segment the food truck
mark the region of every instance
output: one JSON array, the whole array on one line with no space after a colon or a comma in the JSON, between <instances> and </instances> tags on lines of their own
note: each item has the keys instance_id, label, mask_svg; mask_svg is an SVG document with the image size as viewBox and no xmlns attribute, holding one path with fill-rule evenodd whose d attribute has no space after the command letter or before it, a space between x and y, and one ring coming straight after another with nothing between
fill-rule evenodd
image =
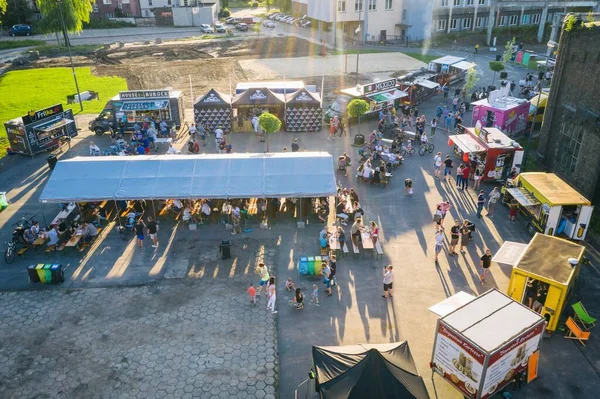
<instances>
[{"instance_id":1,"label":"food truck","mask_svg":"<svg viewBox=\"0 0 600 399\"><path fill-rule=\"evenodd\" d=\"M497 290L491 289L442 317L438 319L431 362L432 373L439 375L466 398L483 399L491 397L513 381L524 370L529 371L529 378L533 377L532 372L537 372L537 365L540 343L546 322L539 314Z\"/></svg>"},{"instance_id":2,"label":"food truck","mask_svg":"<svg viewBox=\"0 0 600 399\"><path fill-rule=\"evenodd\" d=\"M150 90L140 90L120 92L118 95L109 100L99 115L89 123L89 129L100 136L110 129L111 125L114 129L118 129L120 123L124 123L125 131L132 131L136 123L140 125L147 119L157 121L165 120L169 128L174 125L179 128L184 118L184 114L183 93L169 88L164 89Z\"/></svg>"},{"instance_id":3,"label":"food truck","mask_svg":"<svg viewBox=\"0 0 600 399\"><path fill-rule=\"evenodd\" d=\"M346 112L348 104L354 99L362 99L368 102L370 107L366 114L361 118L369 119L378 116L379 111L383 109L396 108L400 105L400 99L408 96L408 94L397 87L395 78L383 81L370 83L366 85L357 85L356 87L340 90L340 94L324 114L324 120L328 123L335 116L341 117L342 114Z\"/></svg>"},{"instance_id":4,"label":"food truck","mask_svg":"<svg viewBox=\"0 0 600 399\"><path fill-rule=\"evenodd\" d=\"M530 110L530 102L524 99L515 98L508 95L509 88L507 87L500 90L491 91L488 98L473 102L472 123L470 124L474 127L479 120L482 126L488 128L492 127L500 130L510 137L523 132L527 127L527 122Z\"/></svg>"},{"instance_id":5,"label":"food truck","mask_svg":"<svg viewBox=\"0 0 600 399\"><path fill-rule=\"evenodd\" d=\"M547 322L546 330L551 332L556 330L563 311L569 301L570 295L580 273L580 265L584 257L585 248L579 244L560 238L539 233L537 233L528 244L524 244L508 241L504 243L492 260L496 262L513 266L507 292L510 297L528 307L535 307L535 303L527 295L527 291L544 294L546 300L536 309Z\"/></svg>"},{"instance_id":6,"label":"food truck","mask_svg":"<svg viewBox=\"0 0 600 399\"><path fill-rule=\"evenodd\" d=\"M503 203L510 204L516 202L521 212L529 221L527 228L532 237L537 231L545 234L558 236L574 240L583 240L587 234L593 210L591 202L556 175L552 173L536 172L520 173L516 178L507 180L507 184L501 189Z\"/></svg>"},{"instance_id":7,"label":"food truck","mask_svg":"<svg viewBox=\"0 0 600 399\"><path fill-rule=\"evenodd\" d=\"M401 100L404 104L413 106L421 104L422 102L438 93L441 89L440 85L436 82L437 74L423 68L420 70L414 71L397 78L397 84L400 89L409 95Z\"/></svg>"},{"instance_id":8,"label":"food truck","mask_svg":"<svg viewBox=\"0 0 600 399\"><path fill-rule=\"evenodd\" d=\"M507 136L499 130L495 128L483 128L478 121L475 127L464 127L464 133L449 136L449 145L453 145L455 154L465 162L469 162L483 169L482 181L504 181L509 175L514 167L519 173L524 152L522 147L515 141Z\"/></svg>"},{"instance_id":9,"label":"food truck","mask_svg":"<svg viewBox=\"0 0 600 399\"><path fill-rule=\"evenodd\" d=\"M437 82L442 86L447 85L449 86L464 79L466 71L471 68L475 67L475 63L468 62L465 58L453 56L445 56L440 58L430 61L428 67L429 70L437 75Z\"/></svg>"},{"instance_id":10,"label":"food truck","mask_svg":"<svg viewBox=\"0 0 600 399\"><path fill-rule=\"evenodd\" d=\"M547 103L548 97L548 93L547 89L543 89L541 93L531 98L529 101L530 104L528 117L527 121L529 126L533 122L535 117L535 125L542 125L543 117Z\"/></svg>"},{"instance_id":11,"label":"food truck","mask_svg":"<svg viewBox=\"0 0 600 399\"><path fill-rule=\"evenodd\" d=\"M62 139L68 139L77 136L77 129L71 109L64 110L62 104L58 104L41 110L35 111L31 110L28 114L4 123L9 143L10 148L12 152L32 156L41 152L51 150L58 146Z\"/></svg>"}]
</instances>

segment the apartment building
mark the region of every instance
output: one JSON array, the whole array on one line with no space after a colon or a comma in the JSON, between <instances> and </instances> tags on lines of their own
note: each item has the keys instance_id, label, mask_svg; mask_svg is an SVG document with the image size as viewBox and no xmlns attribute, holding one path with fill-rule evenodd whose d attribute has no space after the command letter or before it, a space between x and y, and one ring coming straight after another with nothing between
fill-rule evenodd
<instances>
[{"instance_id":1,"label":"apartment building","mask_svg":"<svg viewBox=\"0 0 600 399\"><path fill-rule=\"evenodd\" d=\"M212 4L217 4L217 9L219 9L219 0L135 0L140 2L141 16L144 17L155 17L154 9L162 10L166 8L183 7L210 7L214 5Z\"/></svg>"},{"instance_id":2,"label":"apartment building","mask_svg":"<svg viewBox=\"0 0 600 399\"><path fill-rule=\"evenodd\" d=\"M99 18L111 18L117 16L117 9L120 9L123 16L130 17L137 17L141 16L140 0L96 0L92 5L93 9L92 17Z\"/></svg>"}]
</instances>

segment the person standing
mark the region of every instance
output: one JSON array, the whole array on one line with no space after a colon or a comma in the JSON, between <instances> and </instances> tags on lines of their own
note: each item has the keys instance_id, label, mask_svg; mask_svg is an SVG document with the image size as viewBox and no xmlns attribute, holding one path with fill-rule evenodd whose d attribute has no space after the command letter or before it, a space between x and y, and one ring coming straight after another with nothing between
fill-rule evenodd
<instances>
[{"instance_id":1,"label":"person standing","mask_svg":"<svg viewBox=\"0 0 600 399\"><path fill-rule=\"evenodd\" d=\"M250 303L253 305L257 304L256 303L256 290L252 283L250 283L250 287L247 290L248 296L249 294Z\"/></svg>"},{"instance_id":2,"label":"person standing","mask_svg":"<svg viewBox=\"0 0 600 399\"><path fill-rule=\"evenodd\" d=\"M327 262L322 262L322 274L324 278L323 282L326 286L325 291L328 297L332 295L331 290L331 269Z\"/></svg>"},{"instance_id":3,"label":"person standing","mask_svg":"<svg viewBox=\"0 0 600 399\"><path fill-rule=\"evenodd\" d=\"M206 129L204 125L204 123L200 123L199 126L199 135L203 142L203 146L204 148L207 144L206 137Z\"/></svg>"},{"instance_id":4,"label":"person standing","mask_svg":"<svg viewBox=\"0 0 600 399\"><path fill-rule=\"evenodd\" d=\"M455 220L455 223L453 227L452 225L451 232L451 240L449 250L449 255L451 256L455 256L459 255L455 252L455 248L458 243L460 236L460 224L459 220Z\"/></svg>"},{"instance_id":5,"label":"person standing","mask_svg":"<svg viewBox=\"0 0 600 399\"><path fill-rule=\"evenodd\" d=\"M452 100L453 113L457 111L458 101L459 103L459 97L455 95Z\"/></svg>"},{"instance_id":6,"label":"person standing","mask_svg":"<svg viewBox=\"0 0 600 399\"><path fill-rule=\"evenodd\" d=\"M471 170L469 164L467 163L462 170L461 190L463 190L463 191L468 189L469 179Z\"/></svg>"},{"instance_id":7,"label":"person standing","mask_svg":"<svg viewBox=\"0 0 600 399\"><path fill-rule=\"evenodd\" d=\"M480 186L483 175L483 169L480 167L475 167L475 169L473 179L474 179L473 188L474 190L478 190Z\"/></svg>"},{"instance_id":8,"label":"person standing","mask_svg":"<svg viewBox=\"0 0 600 399\"><path fill-rule=\"evenodd\" d=\"M275 309L276 299L276 295L275 278L271 277L269 281L269 284L267 292L268 297L269 297L267 305L267 310L271 310L272 315L278 313Z\"/></svg>"},{"instance_id":9,"label":"person standing","mask_svg":"<svg viewBox=\"0 0 600 399\"><path fill-rule=\"evenodd\" d=\"M491 264L492 257L490 249L486 249L484 254L480 259L480 283L482 286L485 282L485 278L488 272L489 272L489 268Z\"/></svg>"},{"instance_id":10,"label":"person standing","mask_svg":"<svg viewBox=\"0 0 600 399\"><path fill-rule=\"evenodd\" d=\"M359 217L358 219L357 217L351 227L351 239L353 243L353 245L358 245L361 235L362 223L362 219Z\"/></svg>"},{"instance_id":11,"label":"person standing","mask_svg":"<svg viewBox=\"0 0 600 399\"><path fill-rule=\"evenodd\" d=\"M446 182L447 182L449 177L451 180L451 175L453 167L453 161L454 160L450 159L450 155L446 155L446 159L444 161L445 166L444 169L444 177Z\"/></svg>"},{"instance_id":12,"label":"person standing","mask_svg":"<svg viewBox=\"0 0 600 399\"><path fill-rule=\"evenodd\" d=\"M459 230L461 235L460 248L460 252L463 253L465 252L464 248L468 246L469 240L469 235L471 231L469 226L470 222L468 220L464 220Z\"/></svg>"},{"instance_id":13,"label":"person standing","mask_svg":"<svg viewBox=\"0 0 600 399\"><path fill-rule=\"evenodd\" d=\"M256 295L258 298L261 295L263 287L264 286L269 282L270 276L268 270L265 265L264 263L259 263L257 272L260 276L260 281L257 294Z\"/></svg>"},{"instance_id":14,"label":"person standing","mask_svg":"<svg viewBox=\"0 0 600 399\"><path fill-rule=\"evenodd\" d=\"M494 215L495 206L497 202L500 198L500 192L499 192L497 187L494 187L492 191L490 192L488 206L488 217L493 217Z\"/></svg>"},{"instance_id":15,"label":"person standing","mask_svg":"<svg viewBox=\"0 0 600 399\"><path fill-rule=\"evenodd\" d=\"M157 224L150 215L147 219L148 222L146 226L148 231L148 233L152 242L152 247L154 248L158 248L159 241L158 240L157 233L159 228Z\"/></svg>"},{"instance_id":16,"label":"person standing","mask_svg":"<svg viewBox=\"0 0 600 399\"><path fill-rule=\"evenodd\" d=\"M437 118L433 118L431 121L430 125L431 131L430 129L430 134L432 138L435 137L436 130L437 126Z\"/></svg>"},{"instance_id":17,"label":"person standing","mask_svg":"<svg viewBox=\"0 0 600 399\"><path fill-rule=\"evenodd\" d=\"M436 178L440 179L441 167L443 163L442 158L442 153L440 152L438 152L434 158L434 174Z\"/></svg>"},{"instance_id":18,"label":"person standing","mask_svg":"<svg viewBox=\"0 0 600 399\"><path fill-rule=\"evenodd\" d=\"M441 211L441 220L440 225L442 225L447 213L452 207L449 201L443 201L443 202L436 204L436 208L439 207Z\"/></svg>"},{"instance_id":19,"label":"person standing","mask_svg":"<svg viewBox=\"0 0 600 399\"><path fill-rule=\"evenodd\" d=\"M299 139L295 138L292 143L291 146L291 151L293 152L297 152L299 151L299 147L298 140Z\"/></svg>"},{"instance_id":20,"label":"person standing","mask_svg":"<svg viewBox=\"0 0 600 399\"><path fill-rule=\"evenodd\" d=\"M461 190L462 183L462 179L463 175L462 174L464 166L461 162L456 171L456 184L457 190Z\"/></svg>"},{"instance_id":21,"label":"person standing","mask_svg":"<svg viewBox=\"0 0 600 399\"><path fill-rule=\"evenodd\" d=\"M443 248L444 235L443 226L439 226L436 228L435 235L435 263L438 263L438 257Z\"/></svg>"},{"instance_id":22,"label":"person standing","mask_svg":"<svg viewBox=\"0 0 600 399\"><path fill-rule=\"evenodd\" d=\"M140 217L134 227L135 229L137 239L137 243L138 247L142 250L144 250L144 228L146 227L143 221L142 217Z\"/></svg>"},{"instance_id":23,"label":"person standing","mask_svg":"<svg viewBox=\"0 0 600 399\"><path fill-rule=\"evenodd\" d=\"M474 48L475 54L478 54L479 44L476 44Z\"/></svg>"},{"instance_id":24,"label":"person standing","mask_svg":"<svg viewBox=\"0 0 600 399\"><path fill-rule=\"evenodd\" d=\"M382 296L385 300L387 298L388 292L390 297L393 297L393 281L394 277L393 270L393 265L389 265L383 268L383 290L384 292Z\"/></svg>"},{"instance_id":25,"label":"person standing","mask_svg":"<svg viewBox=\"0 0 600 399\"><path fill-rule=\"evenodd\" d=\"M332 287L337 285L336 275L337 265L336 256L332 255L329 262L330 271L331 271L330 275L331 285Z\"/></svg>"},{"instance_id":26,"label":"person standing","mask_svg":"<svg viewBox=\"0 0 600 399\"><path fill-rule=\"evenodd\" d=\"M477 217L480 218L481 218L481 213L483 209L485 202L485 194L484 190L481 190L478 195L477 200Z\"/></svg>"},{"instance_id":27,"label":"person standing","mask_svg":"<svg viewBox=\"0 0 600 399\"><path fill-rule=\"evenodd\" d=\"M194 140L196 135L197 129L194 123L192 123L189 128L189 134L191 139Z\"/></svg>"},{"instance_id":28,"label":"person standing","mask_svg":"<svg viewBox=\"0 0 600 399\"><path fill-rule=\"evenodd\" d=\"M514 198L511 202L509 209L509 222L511 223L515 223L515 221L518 211L518 204Z\"/></svg>"}]
</instances>

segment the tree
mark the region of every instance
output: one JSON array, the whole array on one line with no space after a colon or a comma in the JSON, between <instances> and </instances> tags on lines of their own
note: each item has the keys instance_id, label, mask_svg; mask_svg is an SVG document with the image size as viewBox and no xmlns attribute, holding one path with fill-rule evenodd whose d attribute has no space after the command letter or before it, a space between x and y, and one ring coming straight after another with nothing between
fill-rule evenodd
<instances>
[{"instance_id":1,"label":"tree","mask_svg":"<svg viewBox=\"0 0 600 399\"><path fill-rule=\"evenodd\" d=\"M358 119L359 132L360 134L360 119L369 109L369 104L365 100L359 99L354 99L347 105L347 111L350 117Z\"/></svg>"},{"instance_id":2,"label":"tree","mask_svg":"<svg viewBox=\"0 0 600 399\"><path fill-rule=\"evenodd\" d=\"M4 24L4 15L7 8L7 0L0 0L0 24Z\"/></svg>"},{"instance_id":3,"label":"tree","mask_svg":"<svg viewBox=\"0 0 600 399\"><path fill-rule=\"evenodd\" d=\"M505 68L504 64L500 61L490 61L489 63L489 67L494 73L492 84L493 85L495 80L495 76L497 72L500 72L504 70Z\"/></svg>"},{"instance_id":4,"label":"tree","mask_svg":"<svg viewBox=\"0 0 600 399\"><path fill-rule=\"evenodd\" d=\"M7 5L4 13L0 19L3 25L10 26L17 24L24 23L30 20L34 13L32 9L29 7L29 3L25 0L11 0Z\"/></svg>"},{"instance_id":5,"label":"tree","mask_svg":"<svg viewBox=\"0 0 600 399\"><path fill-rule=\"evenodd\" d=\"M37 28L43 33L47 33L62 32L62 26L61 22L60 9L62 9L62 13L67 32L80 32L83 28L83 22L90 22L90 15L93 11L93 0L61 0L60 4L55 0L38 0L38 6L43 17L43 19L37 24ZM68 35L64 34L65 44L69 44Z\"/></svg>"},{"instance_id":6,"label":"tree","mask_svg":"<svg viewBox=\"0 0 600 399\"><path fill-rule=\"evenodd\" d=\"M469 92L475 87L477 82L479 81L479 77L477 75L475 68L469 68L466 72L465 78L465 82L463 88L464 92Z\"/></svg>"},{"instance_id":7,"label":"tree","mask_svg":"<svg viewBox=\"0 0 600 399\"><path fill-rule=\"evenodd\" d=\"M515 39L513 36L512 40L507 42L505 46L505 51L503 55L502 63L505 65L509 63L511 61L513 53L513 48L515 44Z\"/></svg>"},{"instance_id":8,"label":"tree","mask_svg":"<svg viewBox=\"0 0 600 399\"><path fill-rule=\"evenodd\" d=\"M258 119L258 123L260 127L266 134L266 149L269 153L269 148L268 135L272 133L278 132L281 128L282 124L281 120L275 115L265 112L260 115Z\"/></svg>"},{"instance_id":9,"label":"tree","mask_svg":"<svg viewBox=\"0 0 600 399\"><path fill-rule=\"evenodd\" d=\"M260 23L255 23L252 28L257 34L257 36L259 36L262 28Z\"/></svg>"}]
</instances>

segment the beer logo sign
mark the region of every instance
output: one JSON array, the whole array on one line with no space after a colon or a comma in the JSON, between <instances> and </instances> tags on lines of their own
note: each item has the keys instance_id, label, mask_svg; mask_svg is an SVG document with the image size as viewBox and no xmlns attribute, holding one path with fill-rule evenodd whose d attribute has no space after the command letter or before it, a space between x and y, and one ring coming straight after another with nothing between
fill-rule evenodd
<instances>
[{"instance_id":1,"label":"beer logo sign","mask_svg":"<svg viewBox=\"0 0 600 399\"><path fill-rule=\"evenodd\" d=\"M221 101L218 97L213 94L215 93L210 93L203 101L203 102L208 103L214 103L221 102Z\"/></svg>"},{"instance_id":2,"label":"beer logo sign","mask_svg":"<svg viewBox=\"0 0 600 399\"><path fill-rule=\"evenodd\" d=\"M263 100L267 99L267 96L259 90L257 90L248 98L251 100Z\"/></svg>"},{"instance_id":3,"label":"beer logo sign","mask_svg":"<svg viewBox=\"0 0 600 399\"><path fill-rule=\"evenodd\" d=\"M303 92L294 99L297 101L311 101L312 99L313 98L306 93L307 92Z\"/></svg>"}]
</instances>

